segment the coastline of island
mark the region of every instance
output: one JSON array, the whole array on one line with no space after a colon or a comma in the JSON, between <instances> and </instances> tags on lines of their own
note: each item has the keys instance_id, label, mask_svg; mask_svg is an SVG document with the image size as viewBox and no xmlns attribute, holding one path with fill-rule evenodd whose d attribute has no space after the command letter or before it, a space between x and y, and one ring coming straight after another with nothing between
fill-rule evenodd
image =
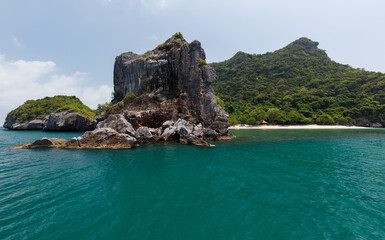
<instances>
[{"instance_id":1,"label":"coastline of island","mask_svg":"<svg viewBox=\"0 0 385 240\"><path fill-rule=\"evenodd\" d=\"M238 125L234 125L229 127L229 129L233 129L237 130L242 129L259 129L263 130L278 129L329 129L363 129L374 128L372 127L351 126L337 125L318 125L314 124L306 125L253 125L242 124Z\"/></svg>"}]
</instances>

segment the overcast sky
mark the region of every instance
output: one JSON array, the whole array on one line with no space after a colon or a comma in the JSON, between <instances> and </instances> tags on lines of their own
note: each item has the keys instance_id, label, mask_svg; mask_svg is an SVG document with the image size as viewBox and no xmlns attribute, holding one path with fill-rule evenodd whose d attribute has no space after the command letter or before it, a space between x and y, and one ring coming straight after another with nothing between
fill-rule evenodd
<instances>
[{"instance_id":1,"label":"overcast sky","mask_svg":"<svg viewBox=\"0 0 385 240\"><path fill-rule=\"evenodd\" d=\"M385 0L379 0L200 0L9 0L0 0L0 123L7 113L28 99L35 99L59 94L76 95L86 104L93 108L98 104L110 100L113 84L113 66L115 56L127 51L143 53L163 42L176 32L182 32L187 41L200 40L206 52L208 62L222 61L231 57L238 51L258 54L276 50L301 37L307 37L320 43L320 48L325 50L332 59L338 62L375 71L385 72Z\"/></svg>"}]
</instances>

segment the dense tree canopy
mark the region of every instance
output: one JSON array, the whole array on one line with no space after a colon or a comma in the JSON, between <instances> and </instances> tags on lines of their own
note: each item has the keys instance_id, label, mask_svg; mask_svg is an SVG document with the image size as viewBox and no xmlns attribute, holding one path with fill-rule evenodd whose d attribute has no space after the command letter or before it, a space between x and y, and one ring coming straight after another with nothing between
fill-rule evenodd
<instances>
[{"instance_id":1,"label":"dense tree canopy","mask_svg":"<svg viewBox=\"0 0 385 240\"><path fill-rule=\"evenodd\" d=\"M271 123L292 124L304 124L308 123L327 124L355 124L356 120L365 118L373 122L385 123L385 74L366 71L362 69L355 69L347 65L340 64L331 60L324 51L317 48L318 44L306 38L302 38L275 52L259 55L255 55L239 52L232 58L223 62L211 64L217 72L219 78L213 86L219 98L224 102L226 111L230 114L230 120L232 124L243 123L260 123L265 120Z\"/></svg>"},{"instance_id":2,"label":"dense tree canopy","mask_svg":"<svg viewBox=\"0 0 385 240\"><path fill-rule=\"evenodd\" d=\"M28 100L22 105L10 112L9 115L13 116L17 120L30 120L40 116L44 116L48 115L53 112L58 112L66 110L73 110L88 117L92 118L96 116L96 113L87 106L82 103L77 97L73 96L65 96L59 95L52 97L46 97L42 99L32 100Z\"/></svg>"}]
</instances>

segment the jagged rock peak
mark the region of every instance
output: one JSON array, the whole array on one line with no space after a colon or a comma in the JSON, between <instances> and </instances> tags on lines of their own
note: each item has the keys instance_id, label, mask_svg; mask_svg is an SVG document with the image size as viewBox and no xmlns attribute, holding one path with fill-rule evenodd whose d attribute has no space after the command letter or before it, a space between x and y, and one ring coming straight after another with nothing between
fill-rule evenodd
<instances>
[{"instance_id":1,"label":"jagged rock peak","mask_svg":"<svg viewBox=\"0 0 385 240\"><path fill-rule=\"evenodd\" d=\"M319 43L311 40L305 37L303 37L293 42L293 44L295 44L301 46L310 51L313 51L318 49L318 47Z\"/></svg>"},{"instance_id":2,"label":"jagged rock peak","mask_svg":"<svg viewBox=\"0 0 385 240\"><path fill-rule=\"evenodd\" d=\"M221 107L217 106L216 98L211 85L217 78L215 70L205 62L206 55L198 40L188 43L179 32L154 49L141 55L129 52L116 57L114 68L114 95L119 96L123 99L118 111L113 112L123 114L132 123L135 129L141 126L152 128L158 128L164 121L171 120L175 121L181 118L196 124L202 123L203 127L210 127L222 135L227 134L228 116Z\"/></svg>"},{"instance_id":3,"label":"jagged rock peak","mask_svg":"<svg viewBox=\"0 0 385 240\"><path fill-rule=\"evenodd\" d=\"M158 89L164 91L175 93L176 88L183 87L179 84L183 83L182 79L188 79L194 71L193 67L206 65L205 60L206 56L204 51L201 47L201 43L196 40L190 43L186 41L181 33L177 33L163 43L159 45L153 50L140 55L132 52L128 52L116 57L114 69L114 91L123 97L131 93L138 95L152 92Z\"/></svg>"},{"instance_id":4,"label":"jagged rock peak","mask_svg":"<svg viewBox=\"0 0 385 240\"><path fill-rule=\"evenodd\" d=\"M147 61L158 61L165 58L165 53L180 48L185 44L189 44L188 43L180 32L178 32L168 39L163 43L158 45L155 49L151 50L148 51L143 54L137 54L130 51L128 52L123 53L119 56L117 58L121 57L126 61L134 60L135 59L139 58L144 59ZM200 46L200 42L195 40L191 44L195 45L196 44Z\"/></svg>"},{"instance_id":5,"label":"jagged rock peak","mask_svg":"<svg viewBox=\"0 0 385 240\"><path fill-rule=\"evenodd\" d=\"M183 45L183 43L187 43L187 42L184 38L182 34L179 32L180 33L175 33L172 37L167 40L162 44L158 45L153 51L168 51L172 48L175 47L179 47Z\"/></svg>"}]
</instances>

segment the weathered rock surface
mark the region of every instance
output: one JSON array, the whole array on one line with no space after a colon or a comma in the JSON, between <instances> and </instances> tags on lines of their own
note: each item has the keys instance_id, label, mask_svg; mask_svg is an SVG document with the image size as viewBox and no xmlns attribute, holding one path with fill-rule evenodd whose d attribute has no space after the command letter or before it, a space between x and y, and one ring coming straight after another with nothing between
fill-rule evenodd
<instances>
[{"instance_id":1,"label":"weathered rock surface","mask_svg":"<svg viewBox=\"0 0 385 240\"><path fill-rule=\"evenodd\" d=\"M384 126L380 123L371 123L370 127L377 128L381 128Z\"/></svg>"},{"instance_id":2,"label":"weathered rock surface","mask_svg":"<svg viewBox=\"0 0 385 240\"><path fill-rule=\"evenodd\" d=\"M78 149L76 148L106 149L119 149L130 148L136 144L136 139L130 135L122 133L122 135L115 130L111 128L99 128L92 131L85 132L82 136L72 140L67 144L66 148L73 148Z\"/></svg>"},{"instance_id":3,"label":"weathered rock surface","mask_svg":"<svg viewBox=\"0 0 385 240\"><path fill-rule=\"evenodd\" d=\"M193 131L193 135L197 136L198 137L203 137L204 133L203 132L203 128L202 124L199 124L195 126Z\"/></svg>"},{"instance_id":4,"label":"weathered rock surface","mask_svg":"<svg viewBox=\"0 0 385 240\"><path fill-rule=\"evenodd\" d=\"M123 124L114 124L121 116L110 117L109 121L99 125L97 129L85 132L82 136L73 138L68 143L65 139L47 138L43 138L30 143L18 145L10 148L14 149L21 148L25 149L38 148L47 148L45 147L64 149L126 149L143 144L161 141L171 141L178 142L182 144L190 144L200 146L213 147L205 140L214 140L213 135L219 136L214 130L203 128L201 124L197 125L179 118L176 122L170 121L164 123L161 127L157 128L140 127L134 132L134 136L126 133L121 129L125 129L127 125ZM105 124L115 128L115 129L108 127L101 127ZM228 135L225 137L231 138L232 136ZM205 136L205 132L210 133ZM118 121L124 122L122 119ZM122 130L120 132L116 130Z\"/></svg>"},{"instance_id":5,"label":"weathered rock surface","mask_svg":"<svg viewBox=\"0 0 385 240\"><path fill-rule=\"evenodd\" d=\"M100 149L130 148L137 145L162 141L174 141L183 144L190 144L211 147L207 140L229 139L233 137L228 131L229 124L228 115L217 103L211 84L217 77L214 69L207 65L205 61L205 53L198 41L188 43L179 35L175 35L163 44L145 54L140 55L129 52L116 57L114 72L114 83L115 95L121 95L125 98L96 119L100 122L96 125L92 122L82 122L86 126L95 126L96 130L85 132L83 136L72 139L64 144L58 145L58 148L77 149L89 148ZM52 129L58 129L62 126L68 126L67 122L59 117L67 114L59 114L49 117L48 122L52 119Z\"/></svg>"},{"instance_id":6,"label":"weathered rock surface","mask_svg":"<svg viewBox=\"0 0 385 240\"><path fill-rule=\"evenodd\" d=\"M46 138L42 138L30 143L18 145L11 147L11 149L25 149L44 148L59 148L64 147L67 142L67 140L66 139L56 138L48 138L44 137Z\"/></svg>"},{"instance_id":7,"label":"weathered rock surface","mask_svg":"<svg viewBox=\"0 0 385 240\"><path fill-rule=\"evenodd\" d=\"M380 123L375 123L370 121L366 118L359 118L361 119L356 119L356 124L355 124L356 126L369 127L377 128L381 128L384 126Z\"/></svg>"},{"instance_id":8,"label":"weathered rock surface","mask_svg":"<svg viewBox=\"0 0 385 240\"><path fill-rule=\"evenodd\" d=\"M214 130L210 128L205 128L204 130L203 128L203 133L205 137L206 138L212 140L216 139L217 138L219 134Z\"/></svg>"},{"instance_id":9,"label":"weathered rock surface","mask_svg":"<svg viewBox=\"0 0 385 240\"><path fill-rule=\"evenodd\" d=\"M155 139L153 135L148 127L140 127L136 130L135 134L135 138L139 141L143 143L150 142ZM154 130L153 132L155 132Z\"/></svg>"},{"instance_id":10,"label":"weathered rock surface","mask_svg":"<svg viewBox=\"0 0 385 240\"><path fill-rule=\"evenodd\" d=\"M35 119L27 121L17 121L13 116L9 115L8 115L4 124L3 127L8 129L11 130L42 130L45 126L48 116L42 117Z\"/></svg>"},{"instance_id":11,"label":"weathered rock surface","mask_svg":"<svg viewBox=\"0 0 385 240\"><path fill-rule=\"evenodd\" d=\"M89 131L95 129L96 125L96 121L85 116L75 112L73 110L70 110L66 111L55 113L50 114L48 118L44 128L42 129L45 131L81 131L79 132L85 131Z\"/></svg>"},{"instance_id":12,"label":"weathered rock surface","mask_svg":"<svg viewBox=\"0 0 385 240\"><path fill-rule=\"evenodd\" d=\"M33 130L56 131L78 131L82 132L91 130L95 129L96 125L96 121L73 111L74 110L69 110L65 111L52 113L50 115L36 118L36 119L24 121L17 121L12 115L8 115L5 122L4 127L10 130Z\"/></svg>"},{"instance_id":13,"label":"weathered rock surface","mask_svg":"<svg viewBox=\"0 0 385 240\"><path fill-rule=\"evenodd\" d=\"M106 120L102 121L97 124L97 128L111 128L115 130L120 133L127 134L128 134L131 136L135 136L135 131L131 123L130 123L125 119L123 115L119 114L113 114L115 115L110 115Z\"/></svg>"},{"instance_id":14,"label":"weathered rock surface","mask_svg":"<svg viewBox=\"0 0 385 240\"><path fill-rule=\"evenodd\" d=\"M217 77L214 69L205 62L205 53L199 41L194 41L189 43L180 36L175 35L155 49L142 55L129 52L116 57L114 69L114 91L124 97L126 97L123 102L115 111L124 115L129 122L132 123L135 129L139 127L144 126L151 128L160 128L164 122L169 120L174 121L178 119L183 119L193 124L197 124L201 123L204 128L210 128L216 131L220 135L227 135L229 126L228 115L221 107L217 106L216 98L213 90L211 84ZM107 118L108 114L104 117Z\"/></svg>"},{"instance_id":15,"label":"weathered rock surface","mask_svg":"<svg viewBox=\"0 0 385 240\"><path fill-rule=\"evenodd\" d=\"M39 139L31 143L23 144L14 146L9 149L22 149L45 148L72 149L128 149L133 147L137 145L137 140L133 137L127 134L120 134L116 131L110 128L100 128L92 131L88 131L80 137L73 138L69 141L64 139L54 138L45 138Z\"/></svg>"}]
</instances>

